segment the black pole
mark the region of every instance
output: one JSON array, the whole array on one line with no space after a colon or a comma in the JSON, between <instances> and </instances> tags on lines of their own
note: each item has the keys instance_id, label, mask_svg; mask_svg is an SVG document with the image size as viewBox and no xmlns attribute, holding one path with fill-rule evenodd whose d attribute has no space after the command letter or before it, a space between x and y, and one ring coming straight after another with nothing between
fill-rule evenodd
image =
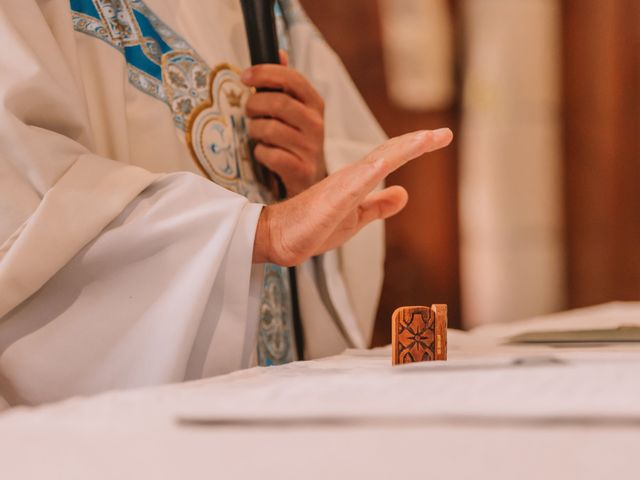
<instances>
[{"instance_id":1,"label":"black pole","mask_svg":"<svg viewBox=\"0 0 640 480\"><path fill-rule=\"evenodd\" d=\"M280 64L280 59L277 32L274 8L276 0L241 0L246 32L252 64ZM294 333L299 360L304 360L304 336L299 307L296 271L295 267L288 268L291 297ZM275 183L278 199L283 200L287 197L286 189L280 177L272 172L252 158L256 179L264 185L270 188Z\"/></svg>"},{"instance_id":2,"label":"black pole","mask_svg":"<svg viewBox=\"0 0 640 480\"><path fill-rule=\"evenodd\" d=\"M252 65L271 63L280 64L277 33L274 10L275 0L241 0L241 2L251 58Z\"/></svg>"}]
</instances>

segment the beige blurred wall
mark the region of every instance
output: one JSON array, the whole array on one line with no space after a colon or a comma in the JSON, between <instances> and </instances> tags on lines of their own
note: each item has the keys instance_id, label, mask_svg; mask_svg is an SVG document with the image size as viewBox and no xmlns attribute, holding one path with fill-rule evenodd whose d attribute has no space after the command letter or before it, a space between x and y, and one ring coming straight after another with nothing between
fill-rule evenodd
<instances>
[{"instance_id":1,"label":"beige blurred wall","mask_svg":"<svg viewBox=\"0 0 640 480\"><path fill-rule=\"evenodd\" d=\"M559 0L467 0L462 2L463 98L460 159L460 196L462 301L468 326L494 322L505 322L560 310L566 306L563 219L561 124L561 12Z\"/></svg>"},{"instance_id":2,"label":"beige blurred wall","mask_svg":"<svg viewBox=\"0 0 640 480\"><path fill-rule=\"evenodd\" d=\"M406 186L412 199L406 211L388 223L387 275L380 309L376 344L388 340L388 318L395 305L440 302L449 303L455 326L511 320L548 311L618 299L640 300L640 47L640 1L630 0L349 0L302 1L316 24L343 60L382 125L390 135L413 129L451 125L458 135L453 146L397 172L390 181ZM389 29L398 31L402 13L385 19L384 8L413 3L417 10L406 20L408 32L399 32L389 42ZM406 48L408 43L434 45L449 28L452 34L442 56L435 48ZM417 22L430 25L438 19L451 24L424 28L430 32L415 32ZM422 20L426 6L439 9L436 17ZM448 69L443 72L429 71L429 65Z\"/></svg>"}]
</instances>

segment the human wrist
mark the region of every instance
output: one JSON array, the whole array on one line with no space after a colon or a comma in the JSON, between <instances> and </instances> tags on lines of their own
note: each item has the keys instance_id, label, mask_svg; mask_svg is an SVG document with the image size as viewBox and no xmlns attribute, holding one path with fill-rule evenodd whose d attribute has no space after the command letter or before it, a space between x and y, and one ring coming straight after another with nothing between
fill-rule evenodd
<instances>
[{"instance_id":1,"label":"human wrist","mask_svg":"<svg viewBox=\"0 0 640 480\"><path fill-rule=\"evenodd\" d=\"M269 262L270 256L270 210L268 206L262 207L262 209L258 218L258 223L257 223L253 249L252 263L257 264Z\"/></svg>"}]
</instances>

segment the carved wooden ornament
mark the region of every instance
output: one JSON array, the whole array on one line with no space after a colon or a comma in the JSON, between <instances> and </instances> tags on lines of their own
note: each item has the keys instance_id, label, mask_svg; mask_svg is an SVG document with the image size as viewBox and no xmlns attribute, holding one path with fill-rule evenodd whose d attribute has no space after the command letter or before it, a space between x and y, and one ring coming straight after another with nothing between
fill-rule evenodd
<instances>
[{"instance_id":1,"label":"carved wooden ornament","mask_svg":"<svg viewBox=\"0 0 640 480\"><path fill-rule=\"evenodd\" d=\"M421 306L401 307L395 310L392 317L392 361L393 365L417 362L447 359L447 305L439 304L428 307Z\"/></svg>"}]
</instances>

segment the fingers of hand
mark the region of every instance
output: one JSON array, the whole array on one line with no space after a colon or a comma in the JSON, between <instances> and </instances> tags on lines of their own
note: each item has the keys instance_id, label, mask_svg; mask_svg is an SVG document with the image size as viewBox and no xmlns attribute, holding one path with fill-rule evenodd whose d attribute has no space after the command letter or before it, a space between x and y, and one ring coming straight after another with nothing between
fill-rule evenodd
<instances>
[{"instance_id":1,"label":"fingers of hand","mask_svg":"<svg viewBox=\"0 0 640 480\"><path fill-rule=\"evenodd\" d=\"M375 220L388 218L400 212L406 205L408 201L408 193L403 187L395 185L382 190L373 192L366 196L364 200L358 207L358 230L370 222Z\"/></svg>"},{"instance_id":2,"label":"fingers of hand","mask_svg":"<svg viewBox=\"0 0 640 480\"><path fill-rule=\"evenodd\" d=\"M451 130L446 128L433 131L420 131L406 134L389 140L375 149L363 159L347 168L354 171L349 172L354 181L352 188L361 191L364 196L370 191L389 174L410 161L419 157L426 153L442 148L449 144L453 137Z\"/></svg>"},{"instance_id":3,"label":"fingers of hand","mask_svg":"<svg viewBox=\"0 0 640 480\"><path fill-rule=\"evenodd\" d=\"M372 221L386 219L396 214L406 206L408 199L408 195L405 189L399 186L393 186L380 191L373 192L366 196L360 205L346 216L342 220L314 254L316 255L338 247L348 240Z\"/></svg>"},{"instance_id":4,"label":"fingers of hand","mask_svg":"<svg viewBox=\"0 0 640 480\"><path fill-rule=\"evenodd\" d=\"M318 185L325 189L326 203L328 209L353 209L390 173L409 161L420 156L425 153L445 146L451 142L452 134L449 129L443 129L432 132L428 131L416 132L390 139L361 160L335 173Z\"/></svg>"},{"instance_id":5,"label":"fingers of hand","mask_svg":"<svg viewBox=\"0 0 640 480\"><path fill-rule=\"evenodd\" d=\"M279 54L280 64L284 66L289 66L289 57L287 52L283 49L279 49Z\"/></svg>"},{"instance_id":6,"label":"fingers of hand","mask_svg":"<svg viewBox=\"0 0 640 480\"><path fill-rule=\"evenodd\" d=\"M276 119L266 119L258 118L253 120L249 123L248 132L250 137L257 141L281 148L286 150L301 158L313 157L318 154L317 150L321 146L307 140L301 132L281 121Z\"/></svg>"},{"instance_id":7,"label":"fingers of hand","mask_svg":"<svg viewBox=\"0 0 640 480\"><path fill-rule=\"evenodd\" d=\"M246 112L248 117L253 119L258 118L270 117L275 118L299 130L303 133L317 139L322 139L324 134L324 124L322 115L285 93L273 92L260 92L250 97L246 105Z\"/></svg>"},{"instance_id":8,"label":"fingers of hand","mask_svg":"<svg viewBox=\"0 0 640 480\"><path fill-rule=\"evenodd\" d=\"M410 133L397 137L391 139L372 151L361 163L364 164L372 164L380 167L380 175L384 175L378 181L408 162L424 154L444 147L450 144L453 138L451 130L447 128L444 128L432 131L427 130Z\"/></svg>"},{"instance_id":9,"label":"fingers of hand","mask_svg":"<svg viewBox=\"0 0 640 480\"><path fill-rule=\"evenodd\" d=\"M405 189L399 186L393 186L370 194L354 209L332 210L321 208L324 199L320 193L307 190L301 195L282 203L268 207L271 221L271 243L273 248L268 260L279 265L288 266L299 264L309 258L340 246L368 224L376 220L388 218L403 209L409 199Z\"/></svg>"},{"instance_id":10,"label":"fingers of hand","mask_svg":"<svg viewBox=\"0 0 640 480\"><path fill-rule=\"evenodd\" d=\"M289 197L296 195L307 187L312 184L317 175L315 165L310 162L305 162L287 150L260 143L254 148L254 156L256 160L277 174L281 177L287 189L287 193Z\"/></svg>"},{"instance_id":11,"label":"fingers of hand","mask_svg":"<svg viewBox=\"0 0 640 480\"><path fill-rule=\"evenodd\" d=\"M241 79L247 86L258 88L279 89L291 95L306 105L314 109L320 113L324 112L324 103L321 97L306 78L296 71L291 68L282 65L268 64L264 64L251 67L243 72Z\"/></svg>"},{"instance_id":12,"label":"fingers of hand","mask_svg":"<svg viewBox=\"0 0 640 480\"><path fill-rule=\"evenodd\" d=\"M400 187L390 187L380 192L371 193L375 186L389 173L410 160L430 151L446 146L452 140L452 132L446 128L435 132L426 131L409 134L390 140L362 160L339 171L286 202L268 207L273 212L270 232L271 252L269 260L282 265L298 264L311 256L341 245L364 226L374 220L391 216L403 208L407 201L406 191Z\"/></svg>"}]
</instances>

